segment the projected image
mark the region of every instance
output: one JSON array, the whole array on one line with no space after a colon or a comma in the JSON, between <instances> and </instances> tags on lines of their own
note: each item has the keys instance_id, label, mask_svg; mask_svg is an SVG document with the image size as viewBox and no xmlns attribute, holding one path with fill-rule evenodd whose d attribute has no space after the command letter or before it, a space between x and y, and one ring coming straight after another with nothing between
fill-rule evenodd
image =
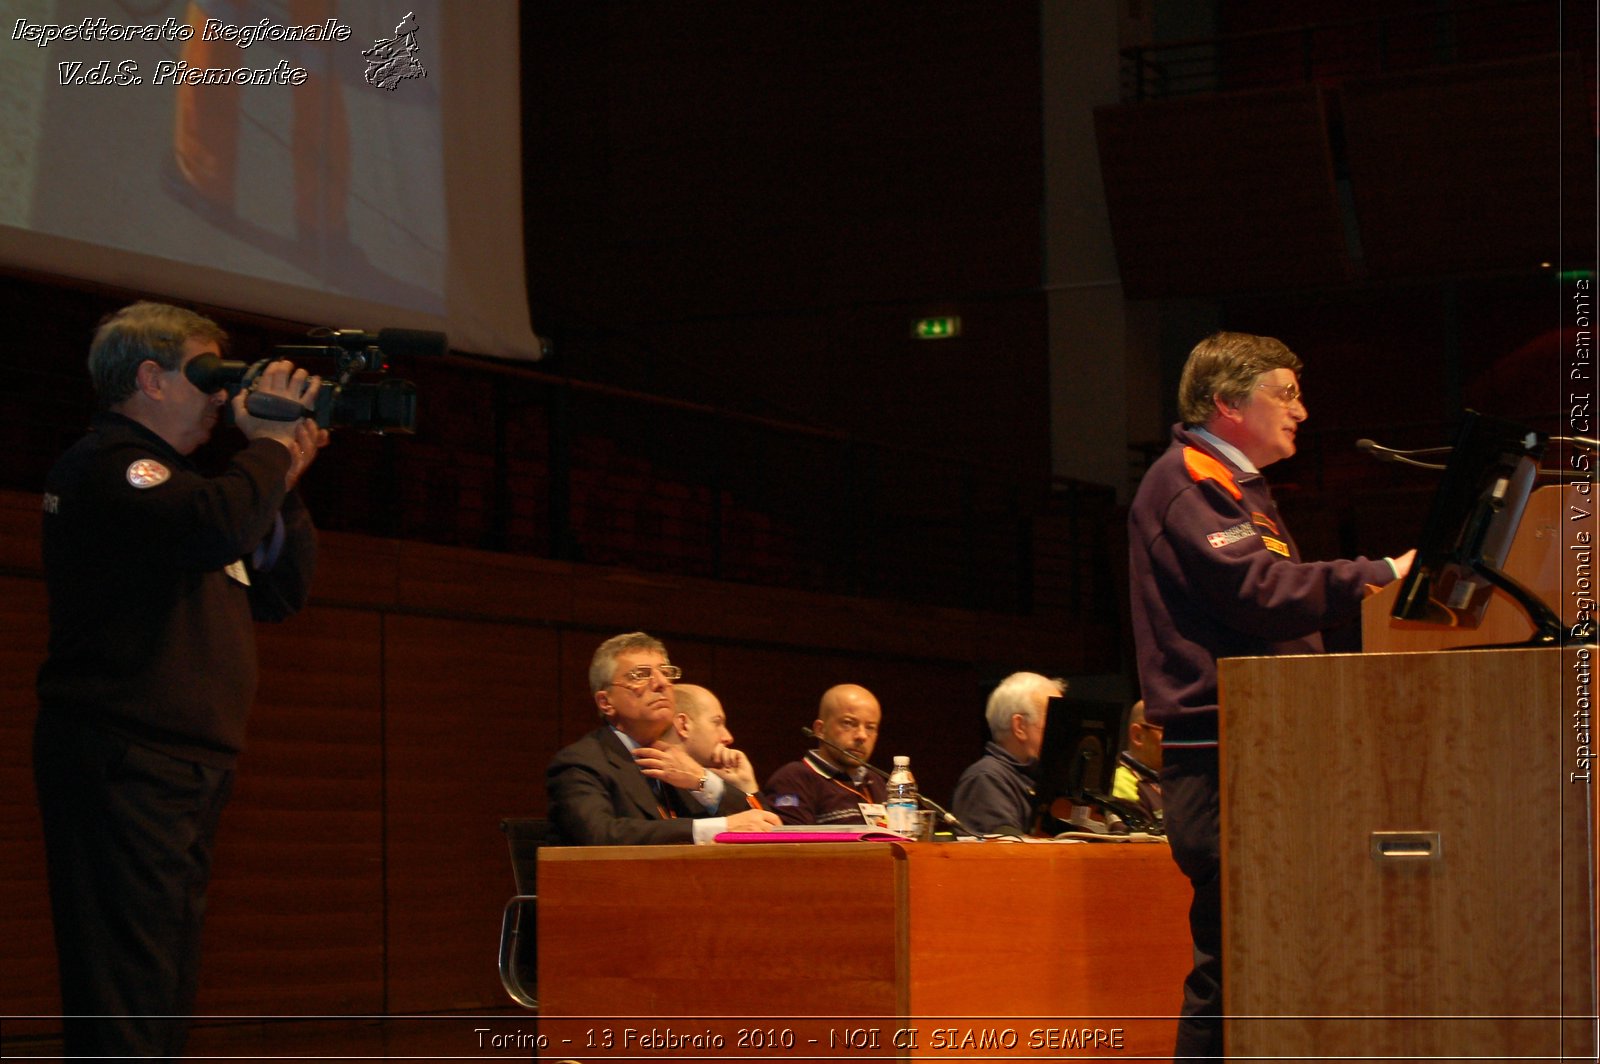
<instances>
[{"instance_id":1,"label":"projected image","mask_svg":"<svg viewBox=\"0 0 1600 1064\"><path fill-rule=\"evenodd\" d=\"M439 92L445 74L437 0L283 0L279 2L158 0L0 0L0 225L434 314L445 313L447 235Z\"/></svg>"}]
</instances>

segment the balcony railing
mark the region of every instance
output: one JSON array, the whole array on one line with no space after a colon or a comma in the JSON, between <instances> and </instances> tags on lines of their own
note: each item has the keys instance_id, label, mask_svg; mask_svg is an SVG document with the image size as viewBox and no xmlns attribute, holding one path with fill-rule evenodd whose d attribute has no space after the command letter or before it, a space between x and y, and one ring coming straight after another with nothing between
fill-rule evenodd
<instances>
[{"instance_id":1,"label":"balcony railing","mask_svg":"<svg viewBox=\"0 0 1600 1064\"><path fill-rule=\"evenodd\" d=\"M1348 78L1593 47L1592 29L1586 31L1582 20L1563 20L1558 0L1503 0L1497 3L1422 11L1399 11L1375 17L1132 47L1122 51L1122 94L1124 103L1202 93L1269 89L1314 83L1329 84Z\"/></svg>"}]
</instances>

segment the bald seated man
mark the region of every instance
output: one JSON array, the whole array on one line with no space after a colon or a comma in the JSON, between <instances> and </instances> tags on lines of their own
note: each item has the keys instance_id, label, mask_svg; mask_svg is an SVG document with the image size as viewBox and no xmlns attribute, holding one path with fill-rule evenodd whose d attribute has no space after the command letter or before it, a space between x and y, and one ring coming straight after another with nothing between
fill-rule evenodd
<instances>
[{"instance_id":1,"label":"bald seated man","mask_svg":"<svg viewBox=\"0 0 1600 1064\"><path fill-rule=\"evenodd\" d=\"M862 803L883 804L886 790L882 779L841 752L846 750L862 763L870 759L879 734L882 713L877 698L863 686L842 683L824 692L812 730L824 741L800 759L780 767L767 781L764 804L787 824L848 825L866 824L858 806Z\"/></svg>"},{"instance_id":2,"label":"bald seated man","mask_svg":"<svg viewBox=\"0 0 1600 1064\"><path fill-rule=\"evenodd\" d=\"M749 758L741 751L732 748L733 738L727 726L726 713L719 699L708 689L699 685L679 684L675 687L675 709L671 726L654 745L661 747L678 747L698 764L711 772L703 792L707 801L721 802L726 790L741 796L754 808L761 808L757 795L759 784Z\"/></svg>"}]
</instances>

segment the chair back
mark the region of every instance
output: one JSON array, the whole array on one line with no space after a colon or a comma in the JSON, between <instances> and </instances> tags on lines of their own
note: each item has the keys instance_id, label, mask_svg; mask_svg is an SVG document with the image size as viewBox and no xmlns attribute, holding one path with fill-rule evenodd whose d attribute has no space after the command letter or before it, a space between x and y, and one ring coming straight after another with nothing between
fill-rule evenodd
<instances>
[{"instance_id":1,"label":"chair back","mask_svg":"<svg viewBox=\"0 0 1600 1064\"><path fill-rule=\"evenodd\" d=\"M499 825L507 839L517 894L507 902L503 910L499 952L499 967L502 985L513 1000L530 1009L537 1009L537 955L536 934L537 856L540 846L559 842L548 820L524 818L504 818Z\"/></svg>"},{"instance_id":2,"label":"chair back","mask_svg":"<svg viewBox=\"0 0 1600 1064\"><path fill-rule=\"evenodd\" d=\"M537 853L540 846L555 844L557 840L553 825L549 820L526 818L506 818L501 820L500 826L507 839L517 895L537 895Z\"/></svg>"}]
</instances>

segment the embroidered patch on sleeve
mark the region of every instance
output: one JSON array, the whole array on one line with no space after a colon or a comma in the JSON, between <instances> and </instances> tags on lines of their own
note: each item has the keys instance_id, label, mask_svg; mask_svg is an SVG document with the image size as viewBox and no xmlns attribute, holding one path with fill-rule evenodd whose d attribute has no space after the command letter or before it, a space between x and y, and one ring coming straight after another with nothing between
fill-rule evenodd
<instances>
[{"instance_id":1,"label":"embroidered patch on sleeve","mask_svg":"<svg viewBox=\"0 0 1600 1064\"><path fill-rule=\"evenodd\" d=\"M1287 544L1281 540L1270 536L1262 535L1263 545L1270 551L1286 558L1289 556L1289 549Z\"/></svg>"},{"instance_id":2,"label":"embroidered patch on sleeve","mask_svg":"<svg viewBox=\"0 0 1600 1064\"><path fill-rule=\"evenodd\" d=\"M1210 533L1207 537L1208 543L1214 548L1220 548L1229 544L1246 539L1256 534L1254 527L1250 522L1244 522L1227 529L1217 532Z\"/></svg>"},{"instance_id":3,"label":"embroidered patch on sleeve","mask_svg":"<svg viewBox=\"0 0 1600 1064\"><path fill-rule=\"evenodd\" d=\"M1230 470L1217 459L1194 447L1186 447L1183 452L1185 468L1193 481L1198 482L1209 479L1218 482L1236 500L1242 498L1242 492L1237 485Z\"/></svg>"},{"instance_id":4,"label":"embroidered patch on sleeve","mask_svg":"<svg viewBox=\"0 0 1600 1064\"><path fill-rule=\"evenodd\" d=\"M127 481L136 489L149 489L165 482L171 477L171 471L160 462L153 459L138 459L130 464L126 472Z\"/></svg>"}]
</instances>

